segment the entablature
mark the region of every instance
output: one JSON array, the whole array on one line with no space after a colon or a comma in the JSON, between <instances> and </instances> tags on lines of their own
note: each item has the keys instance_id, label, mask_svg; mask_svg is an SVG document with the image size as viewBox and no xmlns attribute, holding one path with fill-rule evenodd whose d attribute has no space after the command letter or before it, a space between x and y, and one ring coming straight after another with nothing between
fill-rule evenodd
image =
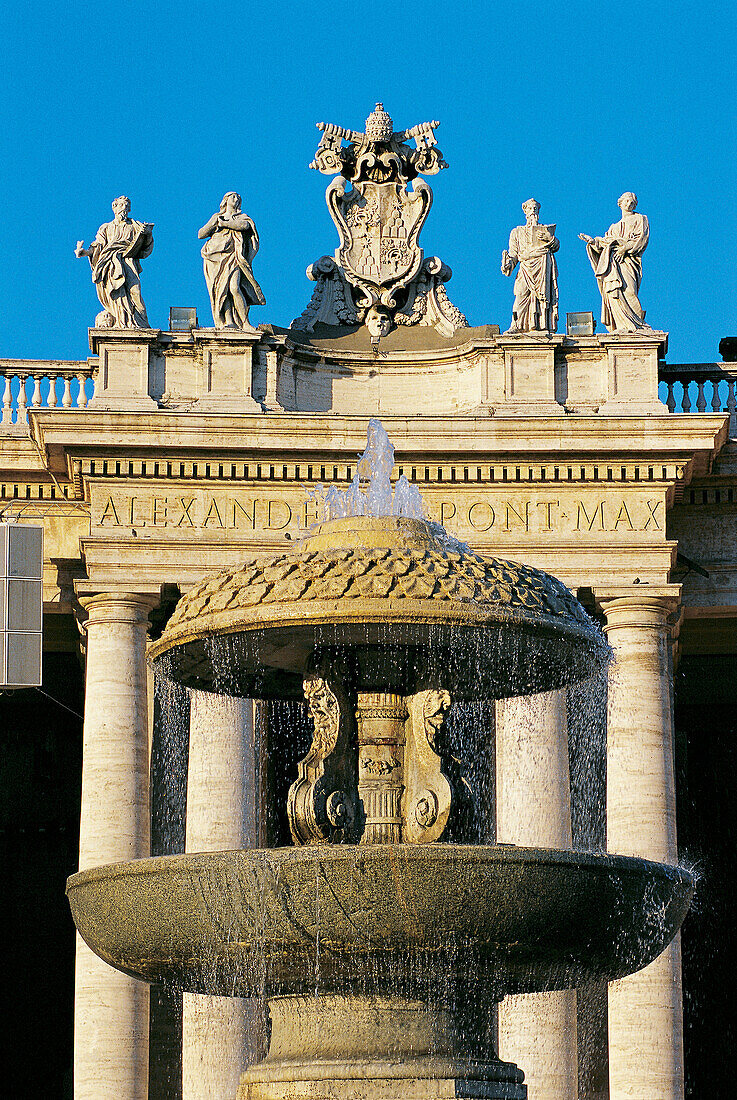
<instances>
[{"instance_id":1,"label":"entablature","mask_svg":"<svg viewBox=\"0 0 737 1100\"><path fill-rule=\"evenodd\" d=\"M395 444L397 464L408 474L414 466L419 480L535 480L569 480L679 480L685 485L694 477L707 475L727 437L727 418L721 415L665 416L486 417L480 416L382 416L382 421ZM247 463L274 478L310 466L316 478L342 478L342 467L352 468L365 438L367 417L277 413L269 416L156 412L151 413L71 412L37 411L31 414L32 437L49 470L72 477L75 461L87 475L129 476L118 463L130 463L131 476L159 476L164 466L182 464L177 476L233 476L227 467Z\"/></svg>"}]
</instances>

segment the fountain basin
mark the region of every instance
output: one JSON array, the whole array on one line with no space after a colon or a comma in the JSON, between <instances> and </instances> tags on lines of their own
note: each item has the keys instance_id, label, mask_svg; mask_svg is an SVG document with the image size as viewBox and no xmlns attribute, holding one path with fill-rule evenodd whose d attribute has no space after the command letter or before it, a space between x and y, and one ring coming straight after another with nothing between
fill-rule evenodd
<instances>
[{"instance_id":1,"label":"fountain basin","mask_svg":"<svg viewBox=\"0 0 737 1100\"><path fill-rule=\"evenodd\" d=\"M67 892L76 926L91 949L112 966L145 981L175 984L190 992L238 995L352 991L356 993L443 996L443 984L459 969L498 995L569 987L599 978L615 979L646 966L666 947L682 922L693 892L693 879L685 870L630 857L505 846L401 845L325 846L178 855L103 866L77 873L68 880Z\"/></svg>"}]
</instances>

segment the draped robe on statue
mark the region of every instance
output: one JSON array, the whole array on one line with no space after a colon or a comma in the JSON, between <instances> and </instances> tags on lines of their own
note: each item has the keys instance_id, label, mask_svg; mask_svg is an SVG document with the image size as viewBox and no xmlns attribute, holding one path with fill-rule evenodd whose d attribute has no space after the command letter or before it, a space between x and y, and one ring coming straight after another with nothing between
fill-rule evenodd
<instances>
[{"instance_id":1,"label":"draped robe on statue","mask_svg":"<svg viewBox=\"0 0 737 1100\"><path fill-rule=\"evenodd\" d=\"M557 265L554 256L560 245L555 235L555 225L525 225L514 228L510 235L508 252L502 271L510 275L518 261L519 268L514 285L513 323L510 331L556 331L558 319L558 298Z\"/></svg>"},{"instance_id":2,"label":"draped robe on statue","mask_svg":"<svg viewBox=\"0 0 737 1100\"><path fill-rule=\"evenodd\" d=\"M209 237L201 251L204 265L204 273L210 296L213 318L216 328L228 325L227 310L231 310L235 324L239 327L249 327L248 312L251 305L265 305L265 297L252 272L251 263L258 250L259 238L253 221L245 214L239 213L230 218L227 227L217 228L218 215L214 216L202 232Z\"/></svg>"},{"instance_id":3,"label":"draped robe on statue","mask_svg":"<svg viewBox=\"0 0 737 1100\"><path fill-rule=\"evenodd\" d=\"M634 212L625 215L608 229L604 237L586 244L587 252L598 283L602 298L601 320L610 332L630 332L650 328L644 322L645 314L638 297L642 274L641 256L647 246L649 237L649 225L646 215ZM618 244L625 248L625 256L617 258L614 247Z\"/></svg>"},{"instance_id":4,"label":"draped robe on statue","mask_svg":"<svg viewBox=\"0 0 737 1100\"><path fill-rule=\"evenodd\" d=\"M103 308L113 317L116 328L149 328L149 323L140 290L140 260L147 258L153 248L152 225L128 218L115 220L101 225L89 250L89 258L92 271L92 280Z\"/></svg>"}]
</instances>

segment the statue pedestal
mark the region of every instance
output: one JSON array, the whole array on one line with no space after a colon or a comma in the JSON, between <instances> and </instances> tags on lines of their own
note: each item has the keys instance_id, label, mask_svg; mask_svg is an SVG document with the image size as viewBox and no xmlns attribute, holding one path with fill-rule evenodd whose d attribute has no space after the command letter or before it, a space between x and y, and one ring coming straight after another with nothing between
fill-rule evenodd
<instances>
[{"instance_id":1,"label":"statue pedestal","mask_svg":"<svg viewBox=\"0 0 737 1100\"><path fill-rule=\"evenodd\" d=\"M93 328L88 331L91 351L98 356L99 368L94 395L89 404L90 408L117 411L157 411L158 404L150 395L155 356L155 349L161 335L160 330L148 329L135 329Z\"/></svg>"},{"instance_id":2,"label":"statue pedestal","mask_svg":"<svg viewBox=\"0 0 737 1100\"><path fill-rule=\"evenodd\" d=\"M599 413L605 415L640 415L645 414L668 415L667 407L658 399L658 364L660 349L667 350L667 334L659 331L636 333L615 333L599 336L598 341L607 353L606 369L607 373L604 391L607 395L605 402L599 406Z\"/></svg>"},{"instance_id":3,"label":"statue pedestal","mask_svg":"<svg viewBox=\"0 0 737 1100\"><path fill-rule=\"evenodd\" d=\"M262 407L253 397L253 381L254 349L263 334L259 330L213 329L195 329L192 333L197 353L197 388L198 398L193 409L204 412L245 413L263 412Z\"/></svg>"},{"instance_id":4,"label":"statue pedestal","mask_svg":"<svg viewBox=\"0 0 737 1100\"><path fill-rule=\"evenodd\" d=\"M563 415L565 411L557 396L555 358L555 351L563 342L564 336L541 333L508 333L496 338L497 347L502 348L504 359L503 393L496 408L496 416L540 416Z\"/></svg>"},{"instance_id":5,"label":"statue pedestal","mask_svg":"<svg viewBox=\"0 0 737 1100\"><path fill-rule=\"evenodd\" d=\"M524 1074L513 1064L467 1051L462 1029L457 1027L448 1011L400 997L324 995L279 997L269 1001L272 1028L268 1057L243 1072L236 1100L310 1100L328 1096L333 1100L453 1100L466 1097L488 1100L527 1100Z\"/></svg>"}]
</instances>

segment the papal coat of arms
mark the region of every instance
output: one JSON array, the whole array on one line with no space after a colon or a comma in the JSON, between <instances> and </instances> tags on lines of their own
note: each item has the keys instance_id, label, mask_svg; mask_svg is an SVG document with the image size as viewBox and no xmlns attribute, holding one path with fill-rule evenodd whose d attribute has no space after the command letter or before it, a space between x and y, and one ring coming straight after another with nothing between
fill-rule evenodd
<instances>
[{"instance_id":1,"label":"papal coat of arms","mask_svg":"<svg viewBox=\"0 0 737 1100\"><path fill-rule=\"evenodd\" d=\"M380 102L366 121L365 133L347 130L332 124L318 123L323 136L311 166L326 174L339 175L326 189L326 202L341 239L333 258L326 255L308 268L307 274L317 285L309 306L291 328L311 331L316 324L351 325L365 323L373 338L383 335L394 325L431 325L446 336L467 325L465 317L447 298L444 285L453 273L438 257L425 258L418 238L432 204L432 189L418 174L434 174L447 166L436 143L434 132L439 122L424 123L404 131L395 131L393 122ZM415 149L407 143L414 138Z\"/></svg>"}]
</instances>

